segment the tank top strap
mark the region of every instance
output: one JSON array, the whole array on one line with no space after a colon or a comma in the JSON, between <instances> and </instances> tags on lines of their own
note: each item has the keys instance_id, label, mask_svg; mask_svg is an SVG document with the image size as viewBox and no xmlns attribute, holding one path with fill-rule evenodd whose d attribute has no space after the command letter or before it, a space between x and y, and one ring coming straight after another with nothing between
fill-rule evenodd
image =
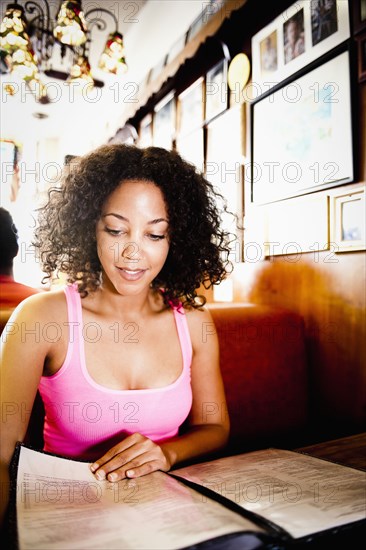
<instances>
[{"instance_id":1,"label":"tank top strap","mask_svg":"<svg viewBox=\"0 0 366 550\"><path fill-rule=\"evenodd\" d=\"M77 290L76 283L64 286L64 292L66 297L68 313L68 323L81 323L82 319L80 315L81 311L80 310L80 296Z\"/></svg>"},{"instance_id":2,"label":"tank top strap","mask_svg":"<svg viewBox=\"0 0 366 550\"><path fill-rule=\"evenodd\" d=\"M184 365L184 369L190 369L191 364L192 360L192 346L188 324L186 315L182 303L177 306L172 306L177 329L179 339L181 347L183 357Z\"/></svg>"},{"instance_id":3,"label":"tank top strap","mask_svg":"<svg viewBox=\"0 0 366 550\"><path fill-rule=\"evenodd\" d=\"M83 333L81 299L78 292L76 283L64 286L64 291L67 303L68 319L68 326L69 334L68 343L67 360L65 360L65 366L71 363L80 367L81 355L81 347L83 342L82 337Z\"/></svg>"}]
</instances>

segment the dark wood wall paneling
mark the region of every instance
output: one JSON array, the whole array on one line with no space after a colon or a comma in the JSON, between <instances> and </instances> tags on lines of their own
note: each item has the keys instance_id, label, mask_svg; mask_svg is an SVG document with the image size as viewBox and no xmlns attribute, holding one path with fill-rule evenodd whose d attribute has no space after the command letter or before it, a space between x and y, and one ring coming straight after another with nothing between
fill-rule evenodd
<instances>
[{"instance_id":1,"label":"dark wood wall paneling","mask_svg":"<svg viewBox=\"0 0 366 550\"><path fill-rule=\"evenodd\" d=\"M292 262L290 257L278 256L250 265L242 264L235 277L234 290L234 300L281 306L299 312L305 320L308 357L310 372L310 407L314 432L320 439L341 436L364 431L366 427L366 252L362 251L333 254L327 251L316 253L303 253L298 262ZM357 141L356 162L359 182L366 182L366 82L359 84L356 99ZM325 192L317 192L319 197ZM347 185L341 189L347 191Z\"/></svg>"}]
</instances>

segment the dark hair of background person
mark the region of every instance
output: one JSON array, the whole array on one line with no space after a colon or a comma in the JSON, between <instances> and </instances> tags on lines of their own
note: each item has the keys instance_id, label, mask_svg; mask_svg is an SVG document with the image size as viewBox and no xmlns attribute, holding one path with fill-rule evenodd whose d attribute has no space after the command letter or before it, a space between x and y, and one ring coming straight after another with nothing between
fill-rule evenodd
<instances>
[{"instance_id":1,"label":"dark hair of background person","mask_svg":"<svg viewBox=\"0 0 366 550\"><path fill-rule=\"evenodd\" d=\"M18 243L18 234L11 215L7 210L0 206L0 274L12 275L13 265L13 259L17 256L19 248Z\"/></svg>"},{"instance_id":2,"label":"dark hair of background person","mask_svg":"<svg viewBox=\"0 0 366 550\"><path fill-rule=\"evenodd\" d=\"M64 165L66 166L70 164L77 156L76 155L68 154L64 156Z\"/></svg>"},{"instance_id":3,"label":"dark hair of background person","mask_svg":"<svg viewBox=\"0 0 366 550\"><path fill-rule=\"evenodd\" d=\"M96 237L96 225L100 217L103 204L109 195L124 181L138 180L151 181L161 189L166 203L169 221L169 253L163 268L151 285L156 289L163 288L165 303L181 300L185 306L200 307L206 302L204 296L198 299L196 290L203 284L207 288L222 281L232 267L229 257L230 250L229 246L234 236L221 227L222 212L217 206L220 199L226 211L223 197L217 193L212 186L196 169L193 165L183 160L178 153L155 147L141 148L124 144L113 144L102 146L83 157L78 157L78 161L72 171L65 170L62 185L50 190L47 204L39 210L38 226L35 231L34 246L39 249L42 265L48 279L58 272L66 274L69 283L77 282L80 295L85 296L101 285L101 265L97 254Z\"/></svg>"}]
</instances>

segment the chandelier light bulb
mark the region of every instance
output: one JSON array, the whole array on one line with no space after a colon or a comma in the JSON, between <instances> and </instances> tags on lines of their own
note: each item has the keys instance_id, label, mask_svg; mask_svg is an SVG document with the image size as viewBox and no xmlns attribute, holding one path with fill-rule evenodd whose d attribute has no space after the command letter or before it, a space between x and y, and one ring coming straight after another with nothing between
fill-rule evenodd
<instances>
[{"instance_id":1,"label":"chandelier light bulb","mask_svg":"<svg viewBox=\"0 0 366 550\"><path fill-rule=\"evenodd\" d=\"M117 31L110 34L108 38L103 52L100 59L99 64L99 68L104 70L113 74L120 75L125 74L127 70L127 66L124 55L123 35Z\"/></svg>"},{"instance_id":2,"label":"chandelier light bulb","mask_svg":"<svg viewBox=\"0 0 366 550\"><path fill-rule=\"evenodd\" d=\"M94 82L93 78L91 74L91 69L90 64L88 60L85 56L79 56L76 63L72 67L70 71L70 76L66 81L68 84L73 83L79 83L83 85L84 88L85 84L91 90L94 86Z\"/></svg>"},{"instance_id":3,"label":"chandelier light bulb","mask_svg":"<svg viewBox=\"0 0 366 550\"><path fill-rule=\"evenodd\" d=\"M57 23L54 32L55 38L62 43L71 46L79 46L85 43L87 39L87 26L84 14L81 8L81 1L70 0L62 3L57 18Z\"/></svg>"},{"instance_id":4,"label":"chandelier light bulb","mask_svg":"<svg viewBox=\"0 0 366 550\"><path fill-rule=\"evenodd\" d=\"M92 29L104 30L106 25L102 15L105 14L112 18L115 30L109 34L103 53L99 62L99 67L108 72L118 76L125 74L127 69L124 51L123 35L118 32L118 19L113 12L102 6L91 8L84 14L81 0L61 0L54 24L51 19L50 0L43 0L43 4L36 1L24 0L24 6L16 1L7 5L3 19L0 24L0 63L1 73L12 75L18 79L23 79L34 93L38 102L45 98L44 87L39 78L41 72L52 78L62 78L68 83L78 81L91 87L95 85L101 87L105 83L93 79L87 57L90 49ZM71 58L77 60L68 72L53 70L51 63L56 42L62 49L57 49L63 60L66 54L72 53ZM30 14L30 20L25 17L25 13ZM12 92L17 88L13 86L8 93ZM90 28L87 27L88 20Z\"/></svg>"},{"instance_id":5,"label":"chandelier light bulb","mask_svg":"<svg viewBox=\"0 0 366 550\"><path fill-rule=\"evenodd\" d=\"M4 18L0 26L0 46L9 53L12 53L19 48L23 48L26 49L30 43L29 37L26 31L27 27L27 23L22 9L17 9L8 7L5 13Z\"/></svg>"}]
</instances>

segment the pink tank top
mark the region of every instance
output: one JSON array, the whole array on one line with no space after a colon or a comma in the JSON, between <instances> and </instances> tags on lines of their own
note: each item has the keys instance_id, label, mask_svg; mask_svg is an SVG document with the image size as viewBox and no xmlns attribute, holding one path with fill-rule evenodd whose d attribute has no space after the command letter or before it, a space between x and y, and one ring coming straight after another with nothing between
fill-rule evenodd
<instances>
[{"instance_id":1,"label":"pink tank top","mask_svg":"<svg viewBox=\"0 0 366 550\"><path fill-rule=\"evenodd\" d=\"M66 357L64 363L58 372L51 376L41 378L39 389L45 406L44 441L44 450L60 455L93 461L130 434L138 432L158 443L177 435L179 427L188 416L192 404L191 373L192 347L186 318L183 307L173 308L174 315L182 352L183 366L181 374L172 384L159 388L131 390L116 390L102 386L94 381L88 373L85 360L81 298L76 288L71 285L65 288L68 309L69 343Z\"/></svg>"}]
</instances>

